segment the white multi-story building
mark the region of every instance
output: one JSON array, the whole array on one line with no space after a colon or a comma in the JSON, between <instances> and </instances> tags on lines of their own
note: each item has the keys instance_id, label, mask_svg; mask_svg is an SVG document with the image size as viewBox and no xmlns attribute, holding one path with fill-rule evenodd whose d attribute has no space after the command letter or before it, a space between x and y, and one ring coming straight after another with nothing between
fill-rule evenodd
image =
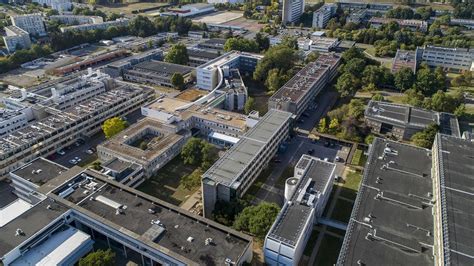
<instances>
[{"instance_id":1,"label":"white multi-story building","mask_svg":"<svg viewBox=\"0 0 474 266\"><path fill-rule=\"evenodd\" d=\"M283 0L282 22L281 23L286 24L296 23L300 18L304 11L305 4L305 0Z\"/></svg>"},{"instance_id":2,"label":"white multi-story building","mask_svg":"<svg viewBox=\"0 0 474 266\"><path fill-rule=\"evenodd\" d=\"M42 16L38 13L33 13L35 14L31 14L19 15L11 16L11 21L13 25L18 27L22 29L30 34L34 35L43 36L47 35Z\"/></svg>"},{"instance_id":3,"label":"white multi-story building","mask_svg":"<svg viewBox=\"0 0 474 266\"><path fill-rule=\"evenodd\" d=\"M330 18L335 15L337 9L337 5L333 3L331 4L325 4L320 8L313 13L313 16L312 27L317 28L325 28Z\"/></svg>"},{"instance_id":4,"label":"white multi-story building","mask_svg":"<svg viewBox=\"0 0 474 266\"><path fill-rule=\"evenodd\" d=\"M298 162L294 169L294 176L287 179L285 183L285 189L284 193L285 203L267 235L265 239L264 248L265 265L297 265L313 230L314 224L318 223L318 218L321 217L332 190L332 184L335 174L336 165L307 155L303 155Z\"/></svg>"},{"instance_id":5,"label":"white multi-story building","mask_svg":"<svg viewBox=\"0 0 474 266\"><path fill-rule=\"evenodd\" d=\"M110 27L124 27L128 25L129 21L129 19L125 18L121 18L114 21L109 21L100 23L86 24L78 25L63 27L60 28L60 31L64 33L64 32L71 31L84 31L101 29L104 30Z\"/></svg>"},{"instance_id":6,"label":"white multi-story building","mask_svg":"<svg viewBox=\"0 0 474 266\"><path fill-rule=\"evenodd\" d=\"M31 47L31 41L29 35L29 33L22 29L16 26L8 26L4 28L6 34L3 38L5 45L9 53L12 53L19 47L23 49L27 49Z\"/></svg>"},{"instance_id":7,"label":"white multi-story building","mask_svg":"<svg viewBox=\"0 0 474 266\"><path fill-rule=\"evenodd\" d=\"M440 67L451 70L460 71L474 71L474 50L467 48L455 48L441 47L428 45L426 46L417 48L417 55L421 57L422 61L426 62L429 66L436 67Z\"/></svg>"},{"instance_id":8,"label":"white multi-story building","mask_svg":"<svg viewBox=\"0 0 474 266\"><path fill-rule=\"evenodd\" d=\"M242 52L232 51L214 59L196 68L197 84L196 84L199 88L211 91L218 88L222 85L224 76L223 69L225 67L229 69L237 68L241 71L248 72L252 72L254 71L258 61L264 57L261 55Z\"/></svg>"},{"instance_id":9,"label":"white multi-story building","mask_svg":"<svg viewBox=\"0 0 474 266\"><path fill-rule=\"evenodd\" d=\"M229 202L242 197L245 193L276 153L279 148L281 143L288 137L291 118L291 113L277 110L271 109L248 131L242 136L238 142L234 145L210 168L202 175L202 193L205 217L210 217L217 201L221 200Z\"/></svg>"},{"instance_id":10,"label":"white multi-story building","mask_svg":"<svg viewBox=\"0 0 474 266\"><path fill-rule=\"evenodd\" d=\"M69 11L71 10L73 6L71 1L69 0L34 0L31 2L37 3L43 6L44 5L45 5L51 8L60 12Z\"/></svg>"},{"instance_id":11,"label":"white multi-story building","mask_svg":"<svg viewBox=\"0 0 474 266\"><path fill-rule=\"evenodd\" d=\"M103 18L99 16L94 16L74 15L54 15L49 17L50 20L56 20L58 21L62 24L72 25L89 24L94 24L103 23Z\"/></svg>"},{"instance_id":12,"label":"white multi-story building","mask_svg":"<svg viewBox=\"0 0 474 266\"><path fill-rule=\"evenodd\" d=\"M169 8L167 12L164 12L159 15L161 16L169 16L188 17L192 17L205 14L214 12L215 10L214 5L210 3L194 3L196 4L192 4L184 5L178 8Z\"/></svg>"}]
</instances>

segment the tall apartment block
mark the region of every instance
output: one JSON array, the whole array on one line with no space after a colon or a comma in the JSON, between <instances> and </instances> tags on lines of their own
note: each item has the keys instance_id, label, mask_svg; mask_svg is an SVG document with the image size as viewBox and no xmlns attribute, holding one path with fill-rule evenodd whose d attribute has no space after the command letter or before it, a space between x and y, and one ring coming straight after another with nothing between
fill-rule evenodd
<instances>
[{"instance_id":1,"label":"tall apartment block","mask_svg":"<svg viewBox=\"0 0 474 266\"><path fill-rule=\"evenodd\" d=\"M337 9L337 5L333 3L331 4L325 4L313 13L313 17L312 26L314 28L318 28L322 29L325 28L330 18L335 15Z\"/></svg>"},{"instance_id":2,"label":"tall apartment block","mask_svg":"<svg viewBox=\"0 0 474 266\"><path fill-rule=\"evenodd\" d=\"M242 197L250 186L276 153L280 145L288 137L291 118L291 113L272 109L265 114L256 125L244 134L237 143L232 146L216 163L203 174L202 179L202 193L204 208L204 217L210 217L218 200L229 201Z\"/></svg>"},{"instance_id":3,"label":"tall apartment block","mask_svg":"<svg viewBox=\"0 0 474 266\"><path fill-rule=\"evenodd\" d=\"M474 50L471 48L458 48L440 47L436 46L426 45L426 46L417 48L417 55L420 56L422 61L433 67L441 67L445 69L457 71L474 71Z\"/></svg>"},{"instance_id":4,"label":"tall apartment block","mask_svg":"<svg viewBox=\"0 0 474 266\"><path fill-rule=\"evenodd\" d=\"M9 53L13 53L19 46L22 49L27 49L31 47L31 41L28 32L16 26L8 26L4 28L6 34L3 38L5 45Z\"/></svg>"},{"instance_id":5,"label":"tall apartment block","mask_svg":"<svg viewBox=\"0 0 474 266\"><path fill-rule=\"evenodd\" d=\"M264 248L265 265L298 265L300 259L311 234L314 226L322 215L332 190L332 186L334 178L336 166L334 163L324 161L308 155L303 155L294 168L294 176L287 179L285 183L285 203L267 235L265 239Z\"/></svg>"},{"instance_id":6,"label":"tall apartment block","mask_svg":"<svg viewBox=\"0 0 474 266\"><path fill-rule=\"evenodd\" d=\"M304 11L305 4L304 0L283 0L282 21L283 24L287 24L296 23L300 18Z\"/></svg>"},{"instance_id":7,"label":"tall apartment block","mask_svg":"<svg viewBox=\"0 0 474 266\"><path fill-rule=\"evenodd\" d=\"M37 13L33 14L31 14L19 15L11 16L11 21L13 25L18 27L22 29L32 35L42 36L46 36L47 34L41 14Z\"/></svg>"}]
</instances>

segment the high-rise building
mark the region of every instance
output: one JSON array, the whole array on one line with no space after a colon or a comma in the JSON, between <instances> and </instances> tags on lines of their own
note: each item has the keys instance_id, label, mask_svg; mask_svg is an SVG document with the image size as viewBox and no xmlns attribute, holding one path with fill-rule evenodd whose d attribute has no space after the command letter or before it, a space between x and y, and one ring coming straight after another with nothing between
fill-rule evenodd
<instances>
[{"instance_id":1,"label":"high-rise building","mask_svg":"<svg viewBox=\"0 0 474 266\"><path fill-rule=\"evenodd\" d=\"M305 4L304 0L283 0L282 21L283 24L287 24L297 22L303 13Z\"/></svg>"},{"instance_id":2,"label":"high-rise building","mask_svg":"<svg viewBox=\"0 0 474 266\"><path fill-rule=\"evenodd\" d=\"M312 27L317 28L325 28L330 18L335 15L337 9L337 5L333 3L331 4L326 4L324 5L313 13L313 16Z\"/></svg>"},{"instance_id":3,"label":"high-rise building","mask_svg":"<svg viewBox=\"0 0 474 266\"><path fill-rule=\"evenodd\" d=\"M19 47L23 49L27 49L31 47L31 41L29 35L29 33L22 29L16 26L8 26L4 28L6 34L3 38L6 47L9 53L13 52Z\"/></svg>"},{"instance_id":4,"label":"high-rise building","mask_svg":"<svg viewBox=\"0 0 474 266\"><path fill-rule=\"evenodd\" d=\"M43 36L47 35L47 34L43 21L41 14L37 13L35 14L29 14L12 16L11 19L12 24L22 29L30 34L34 35Z\"/></svg>"}]
</instances>

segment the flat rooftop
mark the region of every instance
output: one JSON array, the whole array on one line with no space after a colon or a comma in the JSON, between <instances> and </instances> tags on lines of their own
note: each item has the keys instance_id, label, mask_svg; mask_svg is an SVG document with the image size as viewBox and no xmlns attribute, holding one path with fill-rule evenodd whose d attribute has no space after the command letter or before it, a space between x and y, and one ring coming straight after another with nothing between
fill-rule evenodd
<instances>
[{"instance_id":1,"label":"flat rooftop","mask_svg":"<svg viewBox=\"0 0 474 266\"><path fill-rule=\"evenodd\" d=\"M226 257L236 262L250 247L251 238L231 229L186 211L136 190L109 180L100 173L89 170L85 170L53 193L57 195L68 188L70 183L76 184L81 183L79 194L86 195L82 190L89 189L89 193L84 197L67 197L73 208L80 207L79 211L86 210L85 214L97 219L101 219L110 226L133 238L143 241L166 253L176 254L203 265L224 265ZM92 194L93 187L101 189ZM206 239L212 241L209 245L205 245Z\"/></svg>"},{"instance_id":2,"label":"flat rooftop","mask_svg":"<svg viewBox=\"0 0 474 266\"><path fill-rule=\"evenodd\" d=\"M234 145L209 169L204 173L203 177L208 178L216 182L229 186L236 182L240 181L242 171L252 163L258 155L261 149L265 147L269 143L276 132L288 122L292 114L287 112L271 109L260 120L257 124L243 135L238 142Z\"/></svg>"},{"instance_id":3,"label":"flat rooftop","mask_svg":"<svg viewBox=\"0 0 474 266\"><path fill-rule=\"evenodd\" d=\"M64 205L50 201L47 199L30 208L0 228L0 257L7 253L18 246L32 236L40 231L46 226L65 213L68 209ZM17 236L16 233L17 229L21 229L24 233ZM46 208L49 204L50 208Z\"/></svg>"},{"instance_id":4,"label":"flat rooftop","mask_svg":"<svg viewBox=\"0 0 474 266\"><path fill-rule=\"evenodd\" d=\"M210 70L219 67L221 67L234 60L237 60L241 58L239 57L245 57L258 59L262 59L263 55L237 51L231 51L220 56L198 67L202 69L205 68Z\"/></svg>"},{"instance_id":5,"label":"flat rooftop","mask_svg":"<svg viewBox=\"0 0 474 266\"><path fill-rule=\"evenodd\" d=\"M433 265L433 217L432 213L433 187L431 173L431 151L424 149L391 141L375 138L370 150L359 192L357 196L338 260L337 265L358 265L358 261L364 265Z\"/></svg>"},{"instance_id":6,"label":"flat rooftop","mask_svg":"<svg viewBox=\"0 0 474 266\"><path fill-rule=\"evenodd\" d=\"M51 161L41 157L34 160L22 167L12 172L12 174L31 182L36 185L40 186L46 183L50 180L58 176L64 172L68 170L68 168Z\"/></svg>"},{"instance_id":7,"label":"flat rooftop","mask_svg":"<svg viewBox=\"0 0 474 266\"><path fill-rule=\"evenodd\" d=\"M474 142L446 135L438 134L436 138L439 160L439 182L442 186L437 188L441 199L441 211L444 215L436 218L441 221L444 251L444 263L454 265L474 265L474 223L472 222L474 218L473 205L474 207L474 177L472 173L474 172Z\"/></svg>"},{"instance_id":8,"label":"flat rooftop","mask_svg":"<svg viewBox=\"0 0 474 266\"><path fill-rule=\"evenodd\" d=\"M402 127L410 127L422 129L432 124L436 124L440 126L440 133L451 134L455 136L460 136L459 124L456 117L448 113L440 113L407 105L397 104L375 101L370 101L365 111L365 118L372 119L389 124L396 125Z\"/></svg>"},{"instance_id":9,"label":"flat rooftop","mask_svg":"<svg viewBox=\"0 0 474 266\"><path fill-rule=\"evenodd\" d=\"M175 73L179 73L183 75L189 74L189 73L195 68L186 66L159 61L152 60L150 61L142 62L137 64L132 67L136 71L146 71L153 72L153 73L165 76L171 76Z\"/></svg>"},{"instance_id":10,"label":"flat rooftop","mask_svg":"<svg viewBox=\"0 0 474 266\"><path fill-rule=\"evenodd\" d=\"M320 82L324 75L338 64L341 56L334 54L330 54L328 55L322 55L314 62L309 63L286 83L276 92L270 97L269 101L282 102L291 102L297 104Z\"/></svg>"},{"instance_id":11,"label":"flat rooftop","mask_svg":"<svg viewBox=\"0 0 474 266\"><path fill-rule=\"evenodd\" d=\"M392 68L391 69L392 73L396 73L397 72L403 68L408 68L412 70L414 74L415 73L417 65L416 51L413 51L397 50L397 52L393 60Z\"/></svg>"},{"instance_id":12,"label":"flat rooftop","mask_svg":"<svg viewBox=\"0 0 474 266\"><path fill-rule=\"evenodd\" d=\"M306 169L305 175L300 179L299 179L294 193L291 198L292 205L287 204L286 202L270 231L268 237L270 237L284 242L289 245L295 246L297 241L305 228L306 221L313 215L313 207L309 206L311 195L316 195L319 193L324 193L327 186L332 187L333 174L336 167L333 163L323 161L307 155L303 155L296 168ZM299 165L303 163L303 168Z\"/></svg>"}]
</instances>

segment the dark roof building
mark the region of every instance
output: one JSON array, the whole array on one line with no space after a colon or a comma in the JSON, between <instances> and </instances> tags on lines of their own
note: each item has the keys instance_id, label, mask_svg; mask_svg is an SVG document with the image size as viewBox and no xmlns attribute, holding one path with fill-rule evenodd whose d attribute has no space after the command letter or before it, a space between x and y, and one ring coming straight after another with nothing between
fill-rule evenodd
<instances>
[{"instance_id":1,"label":"dark roof building","mask_svg":"<svg viewBox=\"0 0 474 266\"><path fill-rule=\"evenodd\" d=\"M438 134L433 145L433 153L434 191L436 203L435 213L435 244L436 248L435 252L438 261L438 265L474 265L474 217L474 180L473 176L474 168L474 142L446 135Z\"/></svg>"},{"instance_id":2,"label":"dark roof building","mask_svg":"<svg viewBox=\"0 0 474 266\"><path fill-rule=\"evenodd\" d=\"M433 248L433 187L431 175L431 151L391 141L376 138L371 146L362 181L354 206L338 260L336 265L434 265Z\"/></svg>"},{"instance_id":3,"label":"dark roof building","mask_svg":"<svg viewBox=\"0 0 474 266\"><path fill-rule=\"evenodd\" d=\"M367 124L374 133L390 135L400 139L406 140L411 138L412 135L424 129L432 124L437 124L440 128L440 133L452 135L456 137L460 137L460 131L458 121L454 115L447 113L440 113L407 105L395 104L384 102L374 101L370 101L365 111L365 119Z\"/></svg>"}]
</instances>

